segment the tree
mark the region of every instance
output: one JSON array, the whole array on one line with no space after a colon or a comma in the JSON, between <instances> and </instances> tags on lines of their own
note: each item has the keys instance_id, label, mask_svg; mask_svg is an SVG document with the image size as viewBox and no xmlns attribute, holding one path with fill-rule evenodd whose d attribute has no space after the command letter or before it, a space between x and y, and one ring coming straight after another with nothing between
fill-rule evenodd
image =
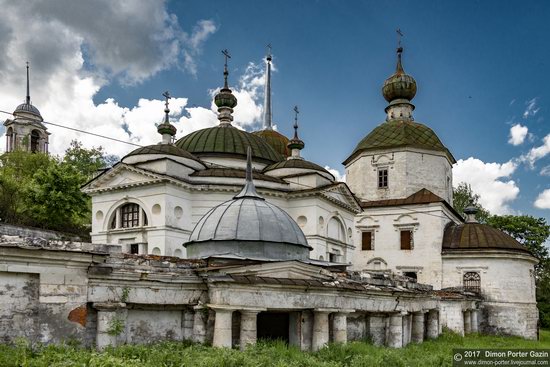
<instances>
[{"instance_id":1,"label":"tree","mask_svg":"<svg viewBox=\"0 0 550 367\"><path fill-rule=\"evenodd\" d=\"M113 156L106 156L106 155L102 147L93 147L89 149L83 148L82 143L76 140L72 140L69 147L65 152L63 161L72 166L84 177L84 182L92 178L97 171L106 167L106 158L111 160Z\"/></svg>"},{"instance_id":2,"label":"tree","mask_svg":"<svg viewBox=\"0 0 550 367\"><path fill-rule=\"evenodd\" d=\"M478 212L475 219L482 223L485 223L490 215L489 211L483 208L479 201L480 196L474 193L470 185L462 181L453 191L453 206L457 212L465 219L464 209L471 205L475 206L478 210Z\"/></svg>"}]
</instances>

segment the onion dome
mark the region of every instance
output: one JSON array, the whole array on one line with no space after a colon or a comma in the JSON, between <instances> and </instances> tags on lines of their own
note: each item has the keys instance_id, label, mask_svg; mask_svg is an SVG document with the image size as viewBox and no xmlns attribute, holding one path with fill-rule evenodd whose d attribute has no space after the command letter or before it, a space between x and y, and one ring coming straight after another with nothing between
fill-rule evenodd
<instances>
[{"instance_id":1,"label":"onion dome","mask_svg":"<svg viewBox=\"0 0 550 367\"><path fill-rule=\"evenodd\" d=\"M321 173L325 176L327 175L334 180L334 176L324 168L312 162L308 161L304 159L287 159L287 160L273 164L264 168L263 172L267 173L267 172L276 170L281 169L286 169L288 168L293 169L306 170L317 171Z\"/></svg>"},{"instance_id":2,"label":"onion dome","mask_svg":"<svg viewBox=\"0 0 550 367\"><path fill-rule=\"evenodd\" d=\"M289 139L285 136L277 131L270 129L266 129L260 131L252 132L253 135L258 136L262 138L278 153L284 158L286 158L290 155L290 151L288 147Z\"/></svg>"},{"instance_id":3,"label":"onion dome","mask_svg":"<svg viewBox=\"0 0 550 367\"><path fill-rule=\"evenodd\" d=\"M403 48L400 46L397 50L398 59L395 73L385 80L382 90L383 95L387 102L391 102L398 99L404 99L410 101L414 98L417 90L416 80L411 76L405 73L402 64L402 56Z\"/></svg>"},{"instance_id":4,"label":"onion dome","mask_svg":"<svg viewBox=\"0 0 550 367\"><path fill-rule=\"evenodd\" d=\"M452 163L457 163L449 150L443 144L434 131L425 125L417 122L398 120L390 120L379 125L364 138L360 141L349 158L343 163L346 164L362 152L369 151L402 147L409 147L444 152Z\"/></svg>"},{"instance_id":5,"label":"onion dome","mask_svg":"<svg viewBox=\"0 0 550 367\"><path fill-rule=\"evenodd\" d=\"M189 258L205 258L214 256L237 255L244 258L280 261L281 260L306 260L312 248L307 243L305 236L297 224L284 210L268 202L257 193L252 178L251 149L247 149L247 166L245 187L233 199L225 202L213 208L201 218L191 233L189 241L184 244Z\"/></svg>"},{"instance_id":6,"label":"onion dome","mask_svg":"<svg viewBox=\"0 0 550 367\"><path fill-rule=\"evenodd\" d=\"M478 252L485 252L501 250L520 252L532 255L528 249L511 236L497 229L485 224L478 223L475 218L478 209L470 205L465 212L468 217L466 223L462 224L449 223L445 229L443 238L442 249L445 252L451 251Z\"/></svg>"},{"instance_id":7,"label":"onion dome","mask_svg":"<svg viewBox=\"0 0 550 367\"><path fill-rule=\"evenodd\" d=\"M217 99L219 125L215 127L198 130L180 139L176 142L176 146L189 152L199 157L214 156L220 156L242 158L246 157L247 153L247 147L251 147L253 159L269 164L283 160L283 156L274 150L262 137L236 128L231 125L233 109L237 102L227 84L227 58L230 57L226 49L223 52L226 58L226 62L224 70L224 87L216 97ZM221 93L222 97L217 98Z\"/></svg>"},{"instance_id":8,"label":"onion dome","mask_svg":"<svg viewBox=\"0 0 550 367\"><path fill-rule=\"evenodd\" d=\"M295 158L301 158L300 155L300 151L305 147L305 143L298 137L298 122L297 118L299 111L297 106L294 107L295 116L295 120L293 128L294 128L294 137L290 140L288 144L288 148L292 151L292 157Z\"/></svg>"}]
</instances>

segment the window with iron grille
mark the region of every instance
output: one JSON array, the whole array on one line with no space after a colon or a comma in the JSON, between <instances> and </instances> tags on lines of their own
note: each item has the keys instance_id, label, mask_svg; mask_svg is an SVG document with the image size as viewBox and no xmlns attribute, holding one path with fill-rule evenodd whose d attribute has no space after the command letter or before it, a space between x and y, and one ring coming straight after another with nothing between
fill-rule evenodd
<instances>
[{"instance_id":1,"label":"window with iron grille","mask_svg":"<svg viewBox=\"0 0 550 367\"><path fill-rule=\"evenodd\" d=\"M387 188L388 186L388 169L386 168L381 168L379 169L378 170L378 188Z\"/></svg>"},{"instance_id":2,"label":"window with iron grille","mask_svg":"<svg viewBox=\"0 0 550 367\"><path fill-rule=\"evenodd\" d=\"M362 250L364 251L373 250L374 248L374 233L371 231L366 231L362 232Z\"/></svg>"},{"instance_id":3,"label":"window with iron grille","mask_svg":"<svg viewBox=\"0 0 550 367\"><path fill-rule=\"evenodd\" d=\"M473 292L476 293L480 293L480 274L477 272L465 272L463 276L463 286L465 291Z\"/></svg>"},{"instance_id":4,"label":"window with iron grille","mask_svg":"<svg viewBox=\"0 0 550 367\"><path fill-rule=\"evenodd\" d=\"M124 228L136 227L139 226L139 222L140 208L138 204L131 203L123 205L120 210L121 218L121 227Z\"/></svg>"},{"instance_id":5,"label":"window with iron grille","mask_svg":"<svg viewBox=\"0 0 550 367\"><path fill-rule=\"evenodd\" d=\"M413 248L413 234L412 230L401 230L400 233L400 245L401 250L412 250Z\"/></svg>"}]
</instances>

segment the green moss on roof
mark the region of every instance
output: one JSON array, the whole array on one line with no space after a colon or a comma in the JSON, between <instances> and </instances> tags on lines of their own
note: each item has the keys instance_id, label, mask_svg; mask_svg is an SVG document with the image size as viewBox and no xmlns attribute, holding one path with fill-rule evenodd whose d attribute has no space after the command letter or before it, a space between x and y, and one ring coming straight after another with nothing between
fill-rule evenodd
<instances>
[{"instance_id":1,"label":"green moss on roof","mask_svg":"<svg viewBox=\"0 0 550 367\"><path fill-rule=\"evenodd\" d=\"M455 164L455 159L447 148L443 144L432 129L420 123L404 120L392 120L383 123L378 126L370 133L365 138L361 140L351 155L344 163L346 163L361 152L365 151L401 147L413 147L422 149L445 152L451 161Z\"/></svg>"},{"instance_id":2,"label":"green moss on roof","mask_svg":"<svg viewBox=\"0 0 550 367\"><path fill-rule=\"evenodd\" d=\"M136 149L125 156L124 158L131 156L139 155L152 154L156 154L171 155L185 158L197 161L200 161L190 153L178 147L171 144L157 144L155 145L151 145L143 147Z\"/></svg>"},{"instance_id":3,"label":"green moss on roof","mask_svg":"<svg viewBox=\"0 0 550 367\"><path fill-rule=\"evenodd\" d=\"M285 158L289 156L290 152L288 147L289 139L282 134L274 130L269 130L264 130L258 131L251 133L255 135L262 137L276 152L280 154Z\"/></svg>"},{"instance_id":4,"label":"green moss on roof","mask_svg":"<svg viewBox=\"0 0 550 367\"><path fill-rule=\"evenodd\" d=\"M264 171L265 172L277 169L290 168L307 169L319 171L326 173L330 173L326 169L312 162L306 160L300 159L290 159L280 162L276 163L265 168Z\"/></svg>"},{"instance_id":5,"label":"green moss on roof","mask_svg":"<svg viewBox=\"0 0 550 367\"><path fill-rule=\"evenodd\" d=\"M217 126L196 131L180 139L176 142L176 146L200 157L202 155L208 156L217 155L237 155L246 157L247 147L251 147L253 158L271 163L278 162L284 159L281 155L274 150L263 138L231 126Z\"/></svg>"}]
</instances>

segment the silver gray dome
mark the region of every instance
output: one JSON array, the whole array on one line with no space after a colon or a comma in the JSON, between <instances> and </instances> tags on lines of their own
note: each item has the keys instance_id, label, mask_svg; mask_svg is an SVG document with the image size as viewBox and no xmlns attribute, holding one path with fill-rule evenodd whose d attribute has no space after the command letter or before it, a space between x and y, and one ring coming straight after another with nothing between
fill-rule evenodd
<instances>
[{"instance_id":1,"label":"silver gray dome","mask_svg":"<svg viewBox=\"0 0 550 367\"><path fill-rule=\"evenodd\" d=\"M256 192L252 179L251 156L249 147L246 177L246 182L241 192L232 199L213 208L202 217L192 231L189 242L184 244L189 258L202 258L219 255L229 254L247 258L278 260L306 260L309 256L310 247L302 231L295 221L282 209L269 203Z\"/></svg>"},{"instance_id":2,"label":"silver gray dome","mask_svg":"<svg viewBox=\"0 0 550 367\"><path fill-rule=\"evenodd\" d=\"M39 110L36 107L29 103L23 103L18 106L15 110L13 114L15 115L18 113L28 113L40 118L41 122L42 121L42 117Z\"/></svg>"}]
</instances>

